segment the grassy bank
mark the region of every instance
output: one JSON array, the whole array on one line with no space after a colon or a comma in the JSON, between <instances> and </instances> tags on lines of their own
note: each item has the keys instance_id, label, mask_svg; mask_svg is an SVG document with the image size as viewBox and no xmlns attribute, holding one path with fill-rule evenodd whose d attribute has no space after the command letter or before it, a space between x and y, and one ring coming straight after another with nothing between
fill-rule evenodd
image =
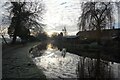
<instances>
[{"instance_id":1,"label":"grassy bank","mask_svg":"<svg viewBox=\"0 0 120 80\"><path fill-rule=\"evenodd\" d=\"M43 74L42 70L38 69L37 67L29 56L29 52L28 54L29 49L35 45L39 44L41 42L31 42L33 43L29 43L22 45L24 44L10 45L8 46L6 45L5 44L2 50L2 55L3 53L2 58L2 74L3 72L2 77L5 78L40 78L44 80L46 79L45 75Z\"/></svg>"}]
</instances>

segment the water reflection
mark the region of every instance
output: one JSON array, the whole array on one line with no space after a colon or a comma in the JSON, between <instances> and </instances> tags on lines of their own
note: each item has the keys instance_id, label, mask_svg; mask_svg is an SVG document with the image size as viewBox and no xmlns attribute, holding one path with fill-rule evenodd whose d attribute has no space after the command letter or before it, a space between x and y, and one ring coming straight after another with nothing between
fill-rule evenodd
<instances>
[{"instance_id":1,"label":"water reflection","mask_svg":"<svg viewBox=\"0 0 120 80\"><path fill-rule=\"evenodd\" d=\"M54 44L49 43L47 46L47 50L51 50L56 49L58 48L52 45Z\"/></svg>"},{"instance_id":2,"label":"water reflection","mask_svg":"<svg viewBox=\"0 0 120 80\"><path fill-rule=\"evenodd\" d=\"M113 78L114 77L113 75L113 71L110 69L112 68L110 63L109 65L109 62L105 61L101 61L100 59L100 63L99 61L100 65L96 64L98 63L98 60L97 59L93 59L82 57L80 57L80 60L78 66L78 77L80 78ZM98 79L100 80L102 79ZM97 67L98 66L100 67Z\"/></svg>"},{"instance_id":3,"label":"water reflection","mask_svg":"<svg viewBox=\"0 0 120 80\"><path fill-rule=\"evenodd\" d=\"M97 61L99 60L95 59L86 57L79 56L68 52L66 52L66 56L64 57L60 55L63 53L63 49L59 49L59 48L50 43L46 45L46 49L41 50L39 49L35 50L41 53L43 54L35 57L33 57L33 61L35 62L38 67L38 68L42 69L45 74L47 78L60 78L58 79L67 78L77 78L75 79L80 78L96 78L96 70L98 74L98 67L95 66L98 66ZM100 59L99 64L99 77L97 78L120 78L120 64L115 63L113 64L112 62L104 61ZM31 54L39 54L34 52ZM39 47L41 46L40 44Z\"/></svg>"}]
</instances>

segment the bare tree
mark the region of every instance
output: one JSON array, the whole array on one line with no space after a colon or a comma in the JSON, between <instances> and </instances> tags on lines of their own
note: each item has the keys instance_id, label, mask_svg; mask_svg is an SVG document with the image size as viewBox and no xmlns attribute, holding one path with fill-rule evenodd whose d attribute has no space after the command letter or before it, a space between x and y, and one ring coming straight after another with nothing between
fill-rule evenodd
<instances>
[{"instance_id":1,"label":"bare tree","mask_svg":"<svg viewBox=\"0 0 120 80\"><path fill-rule=\"evenodd\" d=\"M44 6L42 2L43 1L35 2L24 2L26 1L20 2L20 0L19 1L13 2L8 2L4 5L6 6L6 4L10 4L10 6L5 9L9 12L10 15L8 16L11 21L10 25L8 29L8 34L12 37L13 37L12 43L15 43L16 41L17 36L18 36L23 40L28 40L30 35L30 30L36 30L36 29L40 31L42 31L43 27L42 29L43 24L41 23L40 23L42 19L42 15L44 10Z\"/></svg>"},{"instance_id":2,"label":"bare tree","mask_svg":"<svg viewBox=\"0 0 120 80\"><path fill-rule=\"evenodd\" d=\"M101 30L107 28L111 28L113 25L112 24L114 20L113 17L114 19L113 14L113 10L112 12L113 8L112 3L108 2L84 2L86 3L82 3L82 13L80 18L79 19L79 29L84 30L96 30L98 44L100 42L101 34Z\"/></svg>"}]
</instances>

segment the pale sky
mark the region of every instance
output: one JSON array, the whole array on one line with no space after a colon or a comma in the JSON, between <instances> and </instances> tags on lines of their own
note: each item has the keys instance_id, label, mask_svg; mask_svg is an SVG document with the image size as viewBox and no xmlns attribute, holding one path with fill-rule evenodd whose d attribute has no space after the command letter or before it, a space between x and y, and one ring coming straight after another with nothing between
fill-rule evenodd
<instances>
[{"instance_id":1,"label":"pale sky","mask_svg":"<svg viewBox=\"0 0 120 80\"><path fill-rule=\"evenodd\" d=\"M53 32L61 32L63 27L65 26L68 32L68 34L73 35L71 34L76 34L78 30L76 29L78 29L77 24L78 17L80 16L80 0L44 0L45 2L47 11L46 12L44 16L44 23L48 24L46 25L48 26L44 29L51 34Z\"/></svg>"}]
</instances>

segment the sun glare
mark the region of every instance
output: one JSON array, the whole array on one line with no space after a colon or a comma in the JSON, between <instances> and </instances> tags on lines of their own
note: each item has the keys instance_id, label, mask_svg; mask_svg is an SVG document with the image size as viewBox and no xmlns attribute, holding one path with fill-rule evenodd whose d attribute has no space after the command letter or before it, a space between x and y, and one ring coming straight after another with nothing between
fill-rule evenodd
<instances>
[{"instance_id":1,"label":"sun glare","mask_svg":"<svg viewBox=\"0 0 120 80\"><path fill-rule=\"evenodd\" d=\"M47 47L48 50L52 50L52 44L48 44Z\"/></svg>"}]
</instances>

